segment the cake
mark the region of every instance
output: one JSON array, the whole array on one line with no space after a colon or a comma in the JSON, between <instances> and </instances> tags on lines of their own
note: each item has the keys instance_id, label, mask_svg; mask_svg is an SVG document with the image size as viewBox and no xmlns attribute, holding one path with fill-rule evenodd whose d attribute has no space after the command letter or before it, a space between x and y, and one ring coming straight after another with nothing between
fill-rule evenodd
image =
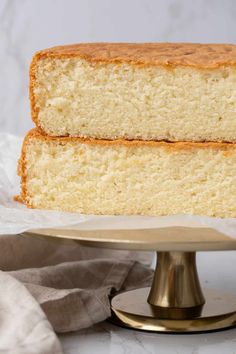
<instances>
[{"instance_id":1,"label":"cake","mask_svg":"<svg viewBox=\"0 0 236 354\"><path fill-rule=\"evenodd\" d=\"M193 214L223 217L236 217L236 144L212 142L208 143L136 141L114 140L115 141L65 137L49 137L41 134L35 129L29 132L25 138L19 163L19 172L22 182L21 199L30 208L51 209L89 214L138 215L151 215Z\"/></svg>"},{"instance_id":2,"label":"cake","mask_svg":"<svg viewBox=\"0 0 236 354\"><path fill-rule=\"evenodd\" d=\"M92 43L54 47L38 52L33 59L30 70L30 95L33 120L42 133L53 136L91 137L101 139L124 139L182 141L199 141L236 142L236 46L219 44L153 43L136 44L120 43Z\"/></svg>"}]
</instances>

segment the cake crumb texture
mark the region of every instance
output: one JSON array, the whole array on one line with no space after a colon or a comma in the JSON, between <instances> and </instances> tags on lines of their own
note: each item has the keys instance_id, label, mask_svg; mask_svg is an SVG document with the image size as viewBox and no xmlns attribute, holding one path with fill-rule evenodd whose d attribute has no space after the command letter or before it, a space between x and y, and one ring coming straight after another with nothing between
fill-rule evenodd
<instances>
[{"instance_id":1,"label":"cake crumb texture","mask_svg":"<svg viewBox=\"0 0 236 354\"><path fill-rule=\"evenodd\" d=\"M91 139L71 138L51 138L39 134L37 130L33 130L26 136L22 150L19 172L21 176L22 187L21 198L28 207L43 209L49 209L90 214L119 215L165 215L180 214L203 215L222 217L236 217L236 183L235 179L236 171L236 145L219 143L180 143L128 141L99 141Z\"/></svg>"},{"instance_id":2,"label":"cake crumb texture","mask_svg":"<svg viewBox=\"0 0 236 354\"><path fill-rule=\"evenodd\" d=\"M129 44L125 43L92 43L51 48L37 53L33 59L30 71L30 94L33 119L40 130L51 136L68 136L91 137L101 139L126 139L184 141L222 141L235 142L236 120L236 45L203 44L159 43Z\"/></svg>"}]
</instances>

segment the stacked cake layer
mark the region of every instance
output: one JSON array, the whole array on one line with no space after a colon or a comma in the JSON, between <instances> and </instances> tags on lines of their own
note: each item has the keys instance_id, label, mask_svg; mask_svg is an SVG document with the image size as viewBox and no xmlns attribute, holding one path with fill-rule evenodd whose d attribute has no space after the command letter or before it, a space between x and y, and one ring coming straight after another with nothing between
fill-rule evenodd
<instances>
[{"instance_id":1,"label":"stacked cake layer","mask_svg":"<svg viewBox=\"0 0 236 354\"><path fill-rule=\"evenodd\" d=\"M78 212L92 214L159 215L182 214L193 214L223 217L236 217L236 194L236 94L236 46L229 45L171 44L106 44L102 43L57 47L39 52L33 59L30 71L30 94L33 120L38 128L29 132L25 139L19 164L19 172L22 183L21 199L28 207Z\"/></svg>"},{"instance_id":2,"label":"stacked cake layer","mask_svg":"<svg viewBox=\"0 0 236 354\"><path fill-rule=\"evenodd\" d=\"M175 143L157 142L90 140L78 138L52 138L41 135L36 130L32 130L25 139L19 168L22 179L22 197L27 205L34 208L53 209L68 211L76 211L91 214L130 214L153 215L188 214L211 215L222 217L231 216L236 216L236 205L235 201L236 189L235 177L236 173L236 145L219 143Z\"/></svg>"},{"instance_id":3,"label":"stacked cake layer","mask_svg":"<svg viewBox=\"0 0 236 354\"><path fill-rule=\"evenodd\" d=\"M39 52L34 58L30 69L32 114L35 123L47 134L53 136L71 136L90 137L102 139L131 139L154 140L183 141L236 141L236 120L235 116L236 108L236 46L230 45L167 44L153 44L85 44L72 46L58 47Z\"/></svg>"}]
</instances>

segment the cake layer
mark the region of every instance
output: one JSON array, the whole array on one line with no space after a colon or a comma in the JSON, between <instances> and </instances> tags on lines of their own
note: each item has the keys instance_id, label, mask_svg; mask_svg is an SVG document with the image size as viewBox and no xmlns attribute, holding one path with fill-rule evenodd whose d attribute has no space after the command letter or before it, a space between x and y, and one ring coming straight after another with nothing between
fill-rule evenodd
<instances>
[{"instance_id":1,"label":"cake layer","mask_svg":"<svg viewBox=\"0 0 236 354\"><path fill-rule=\"evenodd\" d=\"M90 214L156 215L185 214L193 214L223 217L236 217L236 144L214 143L181 143L126 141L122 140L110 141L93 140L77 138L52 138L41 135L36 130L32 130L25 139L19 164L19 172L21 176L22 186L21 198L28 206L33 208L52 209Z\"/></svg>"},{"instance_id":2,"label":"cake layer","mask_svg":"<svg viewBox=\"0 0 236 354\"><path fill-rule=\"evenodd\" d=\"M154 43L142 44L96 43L51 48L37 53L33 59L30 72L30 92L33 121L47 134L53 136L70 136L91 137L103 139L118 139L116 138L152 140L187 141L236 141L236 45L200 44Z\"/></svg>"}]
</instances>

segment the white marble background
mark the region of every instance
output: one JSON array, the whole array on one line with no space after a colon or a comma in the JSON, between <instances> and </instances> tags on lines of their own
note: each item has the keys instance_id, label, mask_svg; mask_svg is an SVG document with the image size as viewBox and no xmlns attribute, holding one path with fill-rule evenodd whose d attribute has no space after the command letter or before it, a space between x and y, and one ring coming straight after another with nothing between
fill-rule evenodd
<instances>
[{"instance_id":1,"label":"white marble background","mask_svg":"<svg viewBox=\"0 0 236 354\"><path fill-rule=\"evenodd\" d=\"M182 41L205 42L223 42L236 43L236 0L197 0L193 1L187 0L0 0L0 132L6 131L20 135L24 134L32 125L30 118L28 95L28 67L32 56L37 50L59 44L94 41Z\"/></svg>"}]
</instances>

